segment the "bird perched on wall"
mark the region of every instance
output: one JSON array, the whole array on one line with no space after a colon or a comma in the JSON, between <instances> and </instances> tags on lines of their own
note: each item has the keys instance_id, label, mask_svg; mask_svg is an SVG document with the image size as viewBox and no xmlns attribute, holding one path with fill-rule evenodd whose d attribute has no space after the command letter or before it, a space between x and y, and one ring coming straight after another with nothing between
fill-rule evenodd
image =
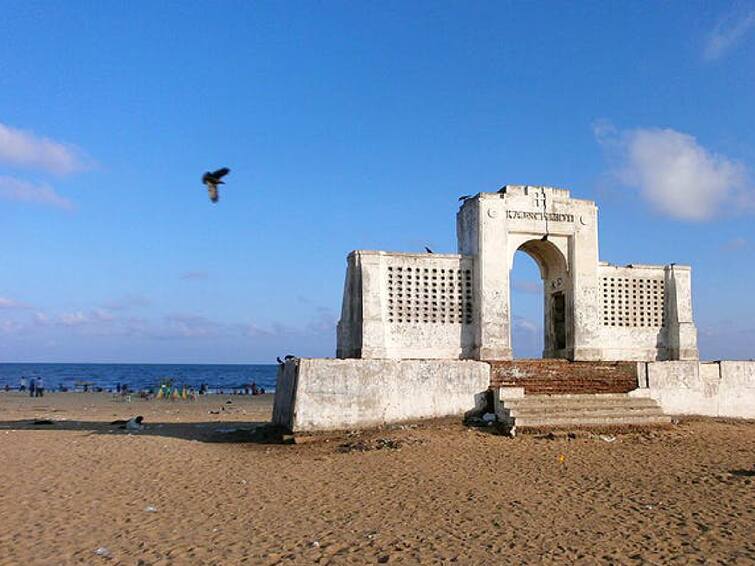
<instances>
[{"instance_id":1,"label":"bird perched on wall","mask_svg":"<svg viewBox=\"0 0 755 566\"><path fill-rule=\"evenodd\" d=\"M229 168L225 167L212 172L205 172L202 178L202 182L206 185L210 200L214 203L219 201L218 185L225 184L222 178L230 172Z\"/></svg>"},{"instance_id":2,"label":"bird perched on wall","mask_svg":"<svg viewBox=\"0 0 755 566\"><path fill-rule=\"evenodd\" d=\"M425 251L430 254L433 254L434 253L429 247L425 246Z\"/></svg>"}]
</instances>

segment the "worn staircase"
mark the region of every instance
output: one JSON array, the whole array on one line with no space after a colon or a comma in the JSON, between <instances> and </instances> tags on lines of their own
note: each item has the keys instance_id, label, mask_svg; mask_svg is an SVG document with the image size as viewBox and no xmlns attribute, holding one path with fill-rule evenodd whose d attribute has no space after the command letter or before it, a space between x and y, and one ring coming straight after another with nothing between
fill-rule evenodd
<instances>
[{"instance_id":1,"label":"worn staircase","mask_svg":"<svg viewBox=\"0 0 755 566\"><path fill-rule=\"evenodd\" d=\"M664 415L656 400L646 397L637 397L622 393L607 394L525 395L519 398L503 398L498 401L496 409L497 419L505 426L521 429L543 429L547 428L566 429L588 427L611 428L668 425L671 421L671 417Z\"/></svg>"},{"instance_id":2,"label":"worn staircase","mask_svg":"<svg viewBox=\"0 0 755 566\"><path fill-rule=\"evenodd\" d=\"M519 430L534 429L569 429L587 427L607 428L657 426L670 424L671 419L664 414L656 401L637 392L629 394L638 388L637 365L633 362L571 362L563 360L515 360L489 362L491 366L491 387L494 391L497 418L504 426L515 427Z\"/></svg>"}]
</instances>

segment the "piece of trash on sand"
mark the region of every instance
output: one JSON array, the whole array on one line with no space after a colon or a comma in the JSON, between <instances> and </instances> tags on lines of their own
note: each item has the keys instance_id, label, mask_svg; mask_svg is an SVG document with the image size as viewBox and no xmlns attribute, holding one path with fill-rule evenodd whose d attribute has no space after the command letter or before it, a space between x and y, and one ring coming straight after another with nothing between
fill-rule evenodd
<instances>
[{"instance_id":1,"label":"piece of trash on sand","mask_svg":"<svg viewBox=\"0 0 755 566\"><path fill-rule=\"evenodd\" d=\"M142 422L144 417L140 416L136 416L130 419L129 419L125 426L126 430L141 430L143 427Z\"/></svg>"},{"instance_id":2,"label":"piece of trash on sand","mask_svg":"<svg viewBox=\"0 0 755 566\"><path fill-rule=\"evenodd\" d=\"M112 556L111 552L106 547L102 546L100 547L99 547L94 551L96 555L108 558Z\"/></svg>"},{"instance_id":3,"label":"piece of trash on sand","mask_svg":"<svg viewBox=\"0 0 755 566\"><path fill-rule=\"evenodd\" d=\"M319 541L313 541L311 544L312 547L315 548L319 548L320 546L320 545Z\"/></svg>"},{"instance_id":4,"label":"piece of trash on sand","mask_svg":"<svg viewBox=\"0 0 755 566\"><path fill-rule=\"evenodd\" d=\"M157 511L157 508L154 506L150 505L145 508L145 512L154 513L158 512Z\"/></svg>"},{"instance_id":5,"label":"piece of trash on sand","mask_svg":"<svg viewBox=\"0 0 755 566\"><path fill-rule=\"evenodd\" d=\"M616 437L611 435L599 435L599 438L604 441L608 443L611 443L615 441L616 439Z\"/></svg>"}]
</instances>

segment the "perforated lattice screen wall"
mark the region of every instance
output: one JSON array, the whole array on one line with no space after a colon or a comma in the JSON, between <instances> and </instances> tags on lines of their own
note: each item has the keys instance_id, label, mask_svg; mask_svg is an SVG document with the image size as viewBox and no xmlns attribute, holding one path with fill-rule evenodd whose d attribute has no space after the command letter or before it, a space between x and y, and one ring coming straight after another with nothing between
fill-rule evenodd
<instances>
[{"instance_id":1,"label":"perforated lattice screen wall","mask_svg":"<svg viewBox=\"0 0 755 566\"><path fill-rule=\"evenodd\" d=\"M471 324L473 300L472 289L472 270L435 267L390 266L387 269L388 317L389 323L414 323Z\"/></svg>"},{"instance_id":2,"label":"perforated lattice screen wall","mask_svg":"<svg viewBox=\"0 0 755 566\"><path fill-rule=\"evenodd\" d=\"M603 276L601 280L602 296L602 320L604 326L639 327L658 327L665 326L664 301L665 288L664 279L623 277L617 276Z\"/></svg>"}]
</instances>

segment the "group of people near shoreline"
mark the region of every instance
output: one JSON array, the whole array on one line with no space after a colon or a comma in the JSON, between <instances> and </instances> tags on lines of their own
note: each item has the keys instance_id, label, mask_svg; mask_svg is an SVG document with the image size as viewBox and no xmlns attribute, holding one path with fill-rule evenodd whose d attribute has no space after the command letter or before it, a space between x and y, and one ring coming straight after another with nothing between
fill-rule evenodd
<instances>
[{"instance_id":1,"label":"group of people near shoreline","mask_svg":"<svg viewBox=\"0 0 755 566\"><path fill-rule=\"evenodd\" d=\"M266 390L253 381L249 384L245 384L240 388L233 388L227 392L223 388L211 390L206 383L202 383L197 391L192 387L188 388L184 387L191 398L196 398L197 395L204 395L213 392L217 394L246 395L256 396L265 394ZM161 388L150 388L139 391L133 391L127 384L117 383L115 390L103 388L87 382L79 384L84 392L113 392L118 395L128 395L134 393L140 394L144 398L150 398L157 395ZM28 391L31 397L43 397L45 389L43 377L21 377L18 389L19 393ZM65 392L69 391L68 387L61 384L58 391ZM11 391L11 386L6 383L3 388L6 392Z\"/></svg>"},{"instance_id":2,"label":"group of people near shoreline","mask_svg":"<svg viewBox=\"0 0 755 566\"><path fill-rule=\"evenodd\" d=\"M30 397L42 397L44 394L44 382L42 377L32 377L28 382L28 389ZM20 381L19 391L23 392L27 390L27 379L23 376Z\"/></svg>"}]
</instances>

